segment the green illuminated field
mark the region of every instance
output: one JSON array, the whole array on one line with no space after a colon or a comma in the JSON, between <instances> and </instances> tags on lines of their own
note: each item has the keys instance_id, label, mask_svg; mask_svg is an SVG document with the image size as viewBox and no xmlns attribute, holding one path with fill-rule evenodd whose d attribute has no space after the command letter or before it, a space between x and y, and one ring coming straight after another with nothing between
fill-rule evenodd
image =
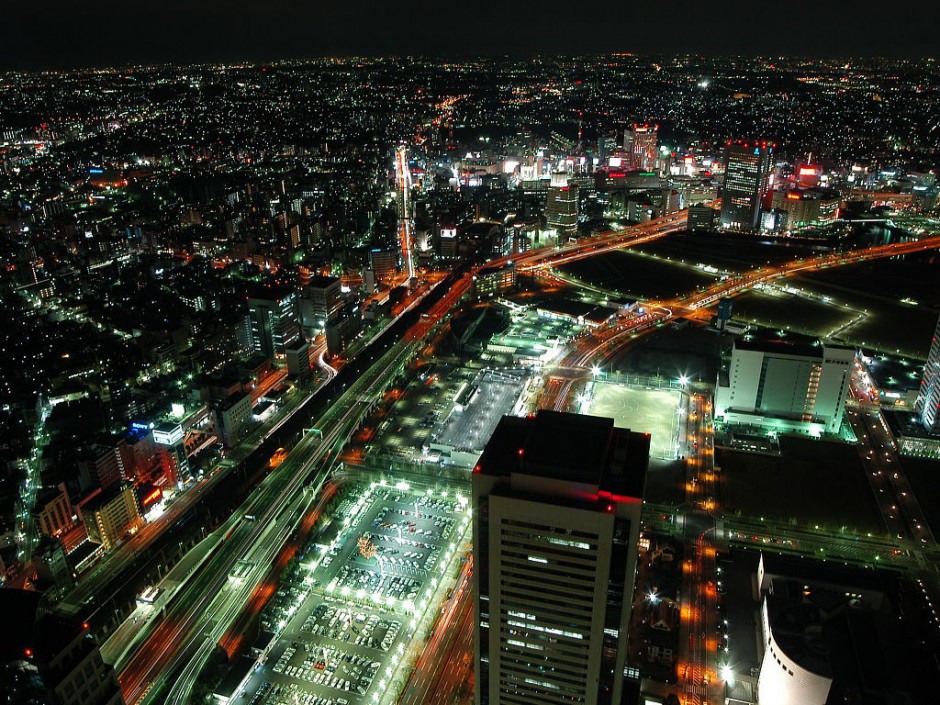
<instances>
[{"instance_id":1,"label":"green illuminated field","mask_svg":"<svg viewBox=\"0 0 940 705\"><path fill-rule=\"evenodd\" d=\"M588 413L599 416L614 418L616 426L651 435L651 457L670 459L675 457L675 440L677 429L677 410L680 398L680 392L672 390L639 389L615 384L600 382L595 385L593 396Z\"/></svg>"}]
</instances>

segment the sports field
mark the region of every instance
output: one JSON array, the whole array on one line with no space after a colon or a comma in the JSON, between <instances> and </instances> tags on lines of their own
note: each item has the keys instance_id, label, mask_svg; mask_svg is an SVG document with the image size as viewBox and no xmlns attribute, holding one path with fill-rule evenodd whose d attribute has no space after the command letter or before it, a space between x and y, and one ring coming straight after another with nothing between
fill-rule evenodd
<instances>
[{"instance_id":1,"label":"sports field","mask_svg":"<svg viewBox=\"0 0 940 705\"><path fill-rule=\"evenodd\" d=\"M651 457L670 459L675 457L678 411L681 393L675 390L664 390L637 388L603 382L595 383L588 413L593 415L613 418L617 427L628 428L633 431L651 434Z\"/></svg>"}]
</instances>

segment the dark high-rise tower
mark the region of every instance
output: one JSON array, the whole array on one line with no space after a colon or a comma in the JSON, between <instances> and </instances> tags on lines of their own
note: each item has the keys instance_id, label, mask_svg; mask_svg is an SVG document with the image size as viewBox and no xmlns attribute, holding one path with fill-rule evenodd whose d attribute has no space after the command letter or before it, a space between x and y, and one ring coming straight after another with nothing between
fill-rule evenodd
<instances>
[{"instance_id":1,"label":"dark high-rise tower","mask_svg":"<svg viewBox=\"0 0 940 705\"><path fill-rule=\"evenodd\" d=\"M494 432L474 470L473 481L475 623L476 705L514 705L520 703L606 705L621 702L628 629L636 569L641 507L650 447L649 435L615 428L611 419L541 410L535 418L504 417Z\"/></svg>"},{"instance_id":2,"label":"dark high-rise tower","mask_svg":"<svg viewBox=\"0 0 940 705\"><path fill-rule=\"evenodd\" d=\"M726 150L726 165L720 222L722 229L746 232L754 232L760 228L761 202L767 191L773 148L765 143L730 144Z\"/></svg>"}]
</instances>

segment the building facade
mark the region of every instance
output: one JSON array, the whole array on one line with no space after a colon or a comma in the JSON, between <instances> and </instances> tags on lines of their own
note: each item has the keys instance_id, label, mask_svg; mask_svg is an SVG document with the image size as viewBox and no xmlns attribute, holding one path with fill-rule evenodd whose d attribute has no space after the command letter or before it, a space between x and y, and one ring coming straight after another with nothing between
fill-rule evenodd
<instances>
[{"instance_id":1,"label":"building facade","mask_svg":"<svg viewBox=\"0 0 940 705\"><path fill-rule=\"evenodd\" d=\"M246 319L249 332L252 350L270 359L283 352L285 345L298 337L301 331L298 322L297 299L295 292L286 289L248 298L248 314Z\"/></svg>"},{"instance_id":2,"label":"building facade","mask_svg":"<svg viewBox=\"0 0 940 705\"><path fill-rule=\"evenodd\" d=\"M577 230L579 206L579 188L575 185L569 184L567 174L553 174L547 194L546 210L547 228L554 231L559 239L565 239L577 236Z\"/></svg>"},{"instance_id":3,"label":"building facade","mask_svg":"<svg viewBox=\"0 0 940 705\"><path fill-rule=\"evenodd\" d=\"M385 281L393 278L398 271L399 263L399 252L396 250L390 250L372 249L369 254L369 263L376 279L381 281Z\"/></svg>"},{"instance_id":4,"label":"building facade","mask_svg":"<svg viewBox=\"0 0 940 705\"><path fill-rule=\"evenodd\" d=\"M0 663L7 668L2 669L4 682L0 683L5 702L54 703L58 705L124 705L124 700L112 667L103 661L97 644L86 623L76 623L64 618L49 607L41 592L8 588L0 591L0 610L5 616L6 637L0 649ZM8 669L15 669L12 678L7 677Z\"/></svg>"},{"instance_id":5,"label":"building facade","mask_svg":"<svg viewBox=\"0 0 940 705\"><path fill-rule=\"evenodd\" d=\"M643 124L645 125L634 124L625 131L624 148L629 156L630 162L629 166L644 172L656 171L658 155L657 151L658 143L658 125Z\"/></svg>"},{"instance_id":6,"label":"building facade","mask_svg":"<svg viewBox=\"0 0 940 705\"><path fill-rule=\"evenodd\" d=\"M720 221L721 229L746 232L755 232L760 228L761 204L767 192L769 172L772 165L773 148L765 143L755 144L730 144L726 150L726 164Z\"/></svg>"},{"instance_id":7,"label":"building facade","mask_svg":"<svg viewBox=\"0 0 940 705\"><path fill-rule=\"evenodd\" d=\"M234 447L243 437L249 426L252 414L252 404L251 395L246 392L237 392L216 406L213 410L213 415L217 436L225 448Z\"/></svg>"},{"instance_id":8,"label":"building facade","mask_svg":"<svg viewBox=\"0 0 940 705\"><path fill-rule=\"evenodd\" d=\"M143 523L135 490L131 485L98 494L80 508L82 516L90 541L100 544L107 551L112 549L127 532L140 527Z\"/></svg>"},{"instance_id":9,"label":"building facade","mask_svg":"<svg viewBox=\"0 0 940 705\"><path fill-rule=\"evenodd\" d=\"M805 341L793 342L786 339L768 339L756 341L737 339L734 344L727 376L722 376L716 389L715 414L727 423L777 426L784 430L804 430L814 434L838 432L842 422L846 397L856 353L853 348Z\"/></svg>"},{"instance_id":10,"label":"building facade","mask_svg":"<svg viewBox=\"0 0 940 705\"><path fill-rule=\"evenodd\" d=\"M817 188L773 192L772 208L786 214L785 220L786 228L790 230L796 230L811 226L821 226L833 223L838 216L841 203L841 195L836 190Z\"/></svg>"},{"instance_id":11,"label":"building facade","mask_svg":"<svg viewBox=\"0 0 940 705\"><path fill-rule=\"evenodd\" d=\"M473 277L473 290L477 299L484 299L510 291L515 287L516 279L516 270L515 263L511 261L503 265L488 267L479 270Z\"/></svg>"},{"instance_id":12,"label":"building facade","mask_svg":"<svg viewBox=\"0 0 940 705\"><path fill-rule=\"evenodd\" d=\"M341 278L326 276L316 276L311 278L309 284L305 287L303 297L301 301L301 316L304 329L312 331L323 330L329 320L335 319L343 305Z\"/></svg>"},{"instance_id":13,"label":"building facade","mask_svg":"<svg viewBox=\"0 0 940 705\"><path fill-rule=\"evenodd\" d=\"M534 418L502 417L473 472L475 625L476 705L579 702L585 705L608 705L621 702L625 687L630 687L625 674L627 635L636 569L641 504L649 455L649 435L613 428L613 420L542 410Z\"/></svg>"},{"instance_id":14,"label":"building facade","mask_svg":"<svg viewBox=\"0 0 940 705\"><path fill-rule=\"evenodd\" d=\"M65 484L60 484L55 488L48 488L41 491L38 495L34 505L33 514L35 525L40 534L47 536L55 537L65 534L74 526L73 511Z\"/></svg>"},{"instance_id":15,"label":"building facade","mask_svg":"<svg viewBox=\"0 0 940 705\"><path fill-rule=\"evenodd\" d=\"M190 469L185 441L185 434L181 425L172 423L162 423L157 425L152 429L151 434L156 451L157 459L161 467L163 476L168 484L177 484L186 480L190 475Z\"/></svg>"},{"instance_id":16,"label":"building facade","mask_svg":"<svg viewBox=\"0 0 940 705\"><path fill-rule=\"evenodd\" d=\"M308 377L311 373L310 346L306 340L299 339L285 347L285 355L288 374L303 378Z\"/></svg>"}]
</instances>

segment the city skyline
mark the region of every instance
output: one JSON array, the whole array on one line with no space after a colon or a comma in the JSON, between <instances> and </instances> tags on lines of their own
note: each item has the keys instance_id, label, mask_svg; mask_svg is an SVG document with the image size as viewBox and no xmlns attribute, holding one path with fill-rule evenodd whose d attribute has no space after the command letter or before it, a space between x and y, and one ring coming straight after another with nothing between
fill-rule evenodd
<instances>
[{"instance_id":1,"label":"city skyline","mask_svg":"<svg viewBox=\"0 0 940 705\"><path fill-rule=\"evenodd\" d=\"M701 705L727 700L748 705L926 702L940 689L940 436L937 425L940 294L940 70L932 61L628 54L486 58L478 41L476 59L365 57L0 73L0 601L14 612L13 637L0 641L0 688L12 705L527 705ZM483 15L479 7L436 13L437 23L473 16L462 30L501 42L527 17L534 29L562 26L600 51L599 20L616 35L617 13L550 4ZM101 57L123 49L143 62L157 33L172 53L209 25L181 6L130 5L119 13L98 12L96 38L72 22L76 41L102 40L141 13L150 13L133 46L105 40ZM282 5L245 15L202 4L203 18L239 52L276 17L287 40L309 29ZM676 27L707 15L727 38L773 43L723 7L688 11L658 35L678 42ZM360 26L415 27L414 13L383 8ZM792 11L771 39L798 47ZM338 8L317 18L345 42L333 18L362 8ZM816 31L839 12L827 8L799 28ZM255 19L240 45L230 23ZM629 27L649 41L648 12Z\"/></svg>"}]
</instances>

